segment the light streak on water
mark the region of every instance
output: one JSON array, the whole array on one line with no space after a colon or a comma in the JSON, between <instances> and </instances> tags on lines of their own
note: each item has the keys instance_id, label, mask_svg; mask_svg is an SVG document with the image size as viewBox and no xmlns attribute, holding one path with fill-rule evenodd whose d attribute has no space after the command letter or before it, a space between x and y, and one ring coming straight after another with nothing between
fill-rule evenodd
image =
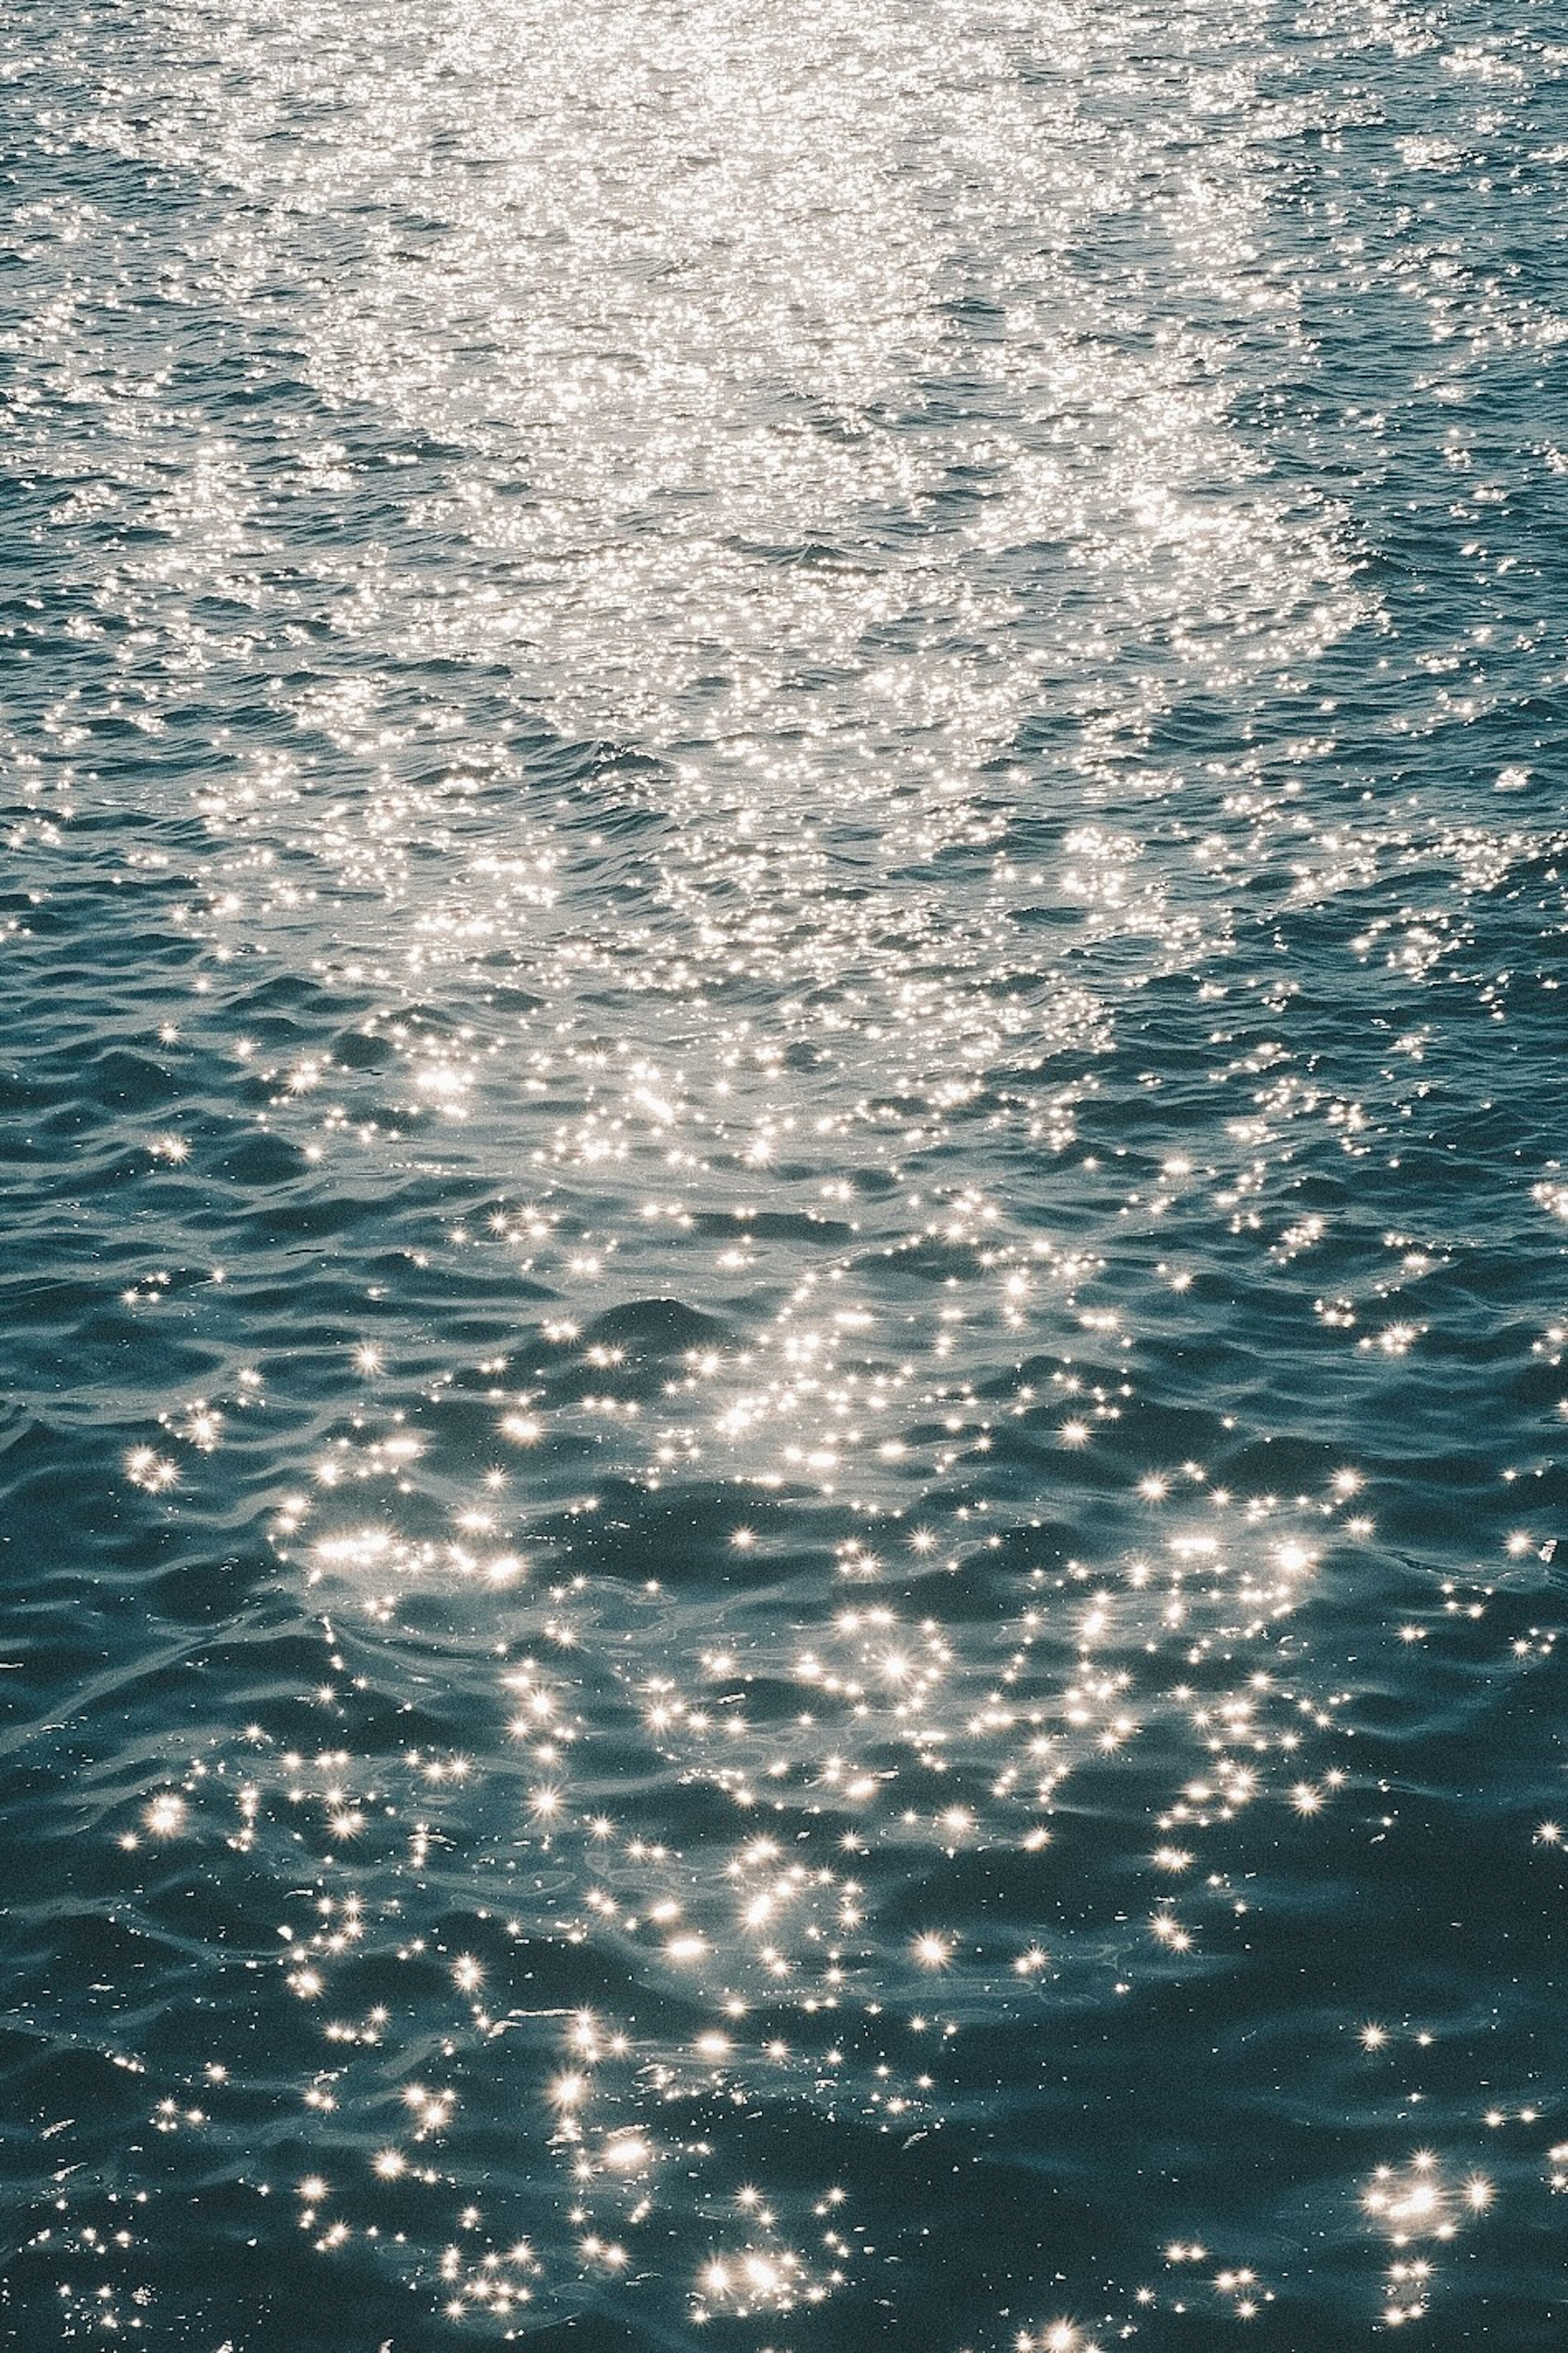
<instances>
[{"instance_id":1,"label":"light streak on water","mask_svg":"<svg viewBox=\"0 0 1568 2353\"><path fill-rule=\"evenodd\" d=\"M1533 7L864 5L124 10L31 0L4 40L20 171L1 330L14 526L5 579L9 1158L5 1812L16 1907L5 2062L26 2229L4 2308L27 2345L99 2339L362 2353L574 2328L584 2344L1069 2353L1252 2334L1294 2351L1414 2327L1444 2344L1553 2342L1566 2089L1548 2037L1564 1852L1555 1688L1568 1181L1553 1105L1563 922L1563 45Z\"/></svg>"}]
</instances>

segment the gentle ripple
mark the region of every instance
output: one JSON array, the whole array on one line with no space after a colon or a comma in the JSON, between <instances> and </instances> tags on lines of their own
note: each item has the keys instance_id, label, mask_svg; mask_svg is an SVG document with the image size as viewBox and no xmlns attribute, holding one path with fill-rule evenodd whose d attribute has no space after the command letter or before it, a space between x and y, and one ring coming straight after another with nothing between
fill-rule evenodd
<instances>
[{"instance_id":1,"label":"gentle ripple","mask_svg":"<svg viewBox=\"0 0 1568 2353\"><path fill-rule=\"evenodd\" d=\"M1207 2347L1242 2325L1287 2353L1417 2324L1429 2346L1558 2342L1568 2084L1553 2039L1564 1851L1559 1634L1568 1148L1560 1114L1568 692L1568 41L1540 0L1180 0L453 7L20 0L1 37L12 207L4 259L5 1027L4 1780L12 1969L0 2037L14 2244L0 2314L18 2346L120 2339L232 2353L416 2353L470 2338L954 2353Z\"/></svg>"}]
</instances>

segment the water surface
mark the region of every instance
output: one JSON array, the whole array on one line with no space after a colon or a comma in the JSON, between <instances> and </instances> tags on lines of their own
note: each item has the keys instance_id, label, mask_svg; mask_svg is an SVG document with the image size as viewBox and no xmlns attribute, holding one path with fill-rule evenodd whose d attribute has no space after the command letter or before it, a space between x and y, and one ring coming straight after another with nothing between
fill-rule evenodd
<instances>
[{"instance_id":1,"label":"water surface","mask_svg":"<svg viewBox=\"0 0 1568 2353\"><path fill-rule=\"evenodd\" d=\"M1437 2348L1557 2344L1564 2319L1561 1580L1568 1175L1562 1103L1568 568L1568 39L1546 5L1281 0L418 7L21 1L5 34L5 628L3 1681L8 2341L286 2353L425 2353L465 2342L937 2353L1360 2346L1399 2326Z\"/></svg>"}]
</instances>

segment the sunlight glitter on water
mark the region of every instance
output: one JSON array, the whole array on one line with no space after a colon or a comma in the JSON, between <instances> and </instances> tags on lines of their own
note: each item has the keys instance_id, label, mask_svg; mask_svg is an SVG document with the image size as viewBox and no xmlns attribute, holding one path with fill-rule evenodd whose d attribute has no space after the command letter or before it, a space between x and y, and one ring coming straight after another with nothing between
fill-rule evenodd
<instances>
[{"instance_id":1,"label":"sunlight glitter on water","mask_svg":"<svg viewBox=\"0 0 1568 2353\"><path fill-rule=\"evenodd\" d=\"M1048 2349L1198 2342L1219 2323L1332 2348L1396 2326L1551 2342L1563 2086L1541 2045L1563 1856L1555 1696L1564 1149L1552 1113L1567 841L1560 809L1563 68L1531 14L1468 6L770 7L123 12L30 0L5 46L26 153L5 336L16 527L6 575L8 1109L15 1129L5 1493L28 1557L0 1639L18 1714L4 1803L20 1920L7 2089L38 2136L11 2312L39 2343L137 2327L251 2353L595 2328L595 2342Z\"/></svg>"}]
</instances>

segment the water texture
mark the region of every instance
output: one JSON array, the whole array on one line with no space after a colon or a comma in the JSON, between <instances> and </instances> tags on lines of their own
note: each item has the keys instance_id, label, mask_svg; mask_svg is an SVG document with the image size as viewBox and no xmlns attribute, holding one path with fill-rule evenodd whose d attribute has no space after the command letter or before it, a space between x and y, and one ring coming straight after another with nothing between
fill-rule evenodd
<instances>
[{"instance_id":1,"label":"water texture","mask_svg":"<svg viewBox=\"0 0 1568 2353\"><path fill-rule=\"evenodd\" d=\"M1543 0L796 0L384 2L17 0L1 27L4 735L0 1810L5 1845L5 2341L263 2353L426 2353L468 2342L816 2353L1351 2348L1405 2327L1430 2348L1559 2346L1568 2314L1568 2059L1563 2045L1567 1129L1563 1095L1568 667L1568 22Z\"/></svg>"}]
</instances>

